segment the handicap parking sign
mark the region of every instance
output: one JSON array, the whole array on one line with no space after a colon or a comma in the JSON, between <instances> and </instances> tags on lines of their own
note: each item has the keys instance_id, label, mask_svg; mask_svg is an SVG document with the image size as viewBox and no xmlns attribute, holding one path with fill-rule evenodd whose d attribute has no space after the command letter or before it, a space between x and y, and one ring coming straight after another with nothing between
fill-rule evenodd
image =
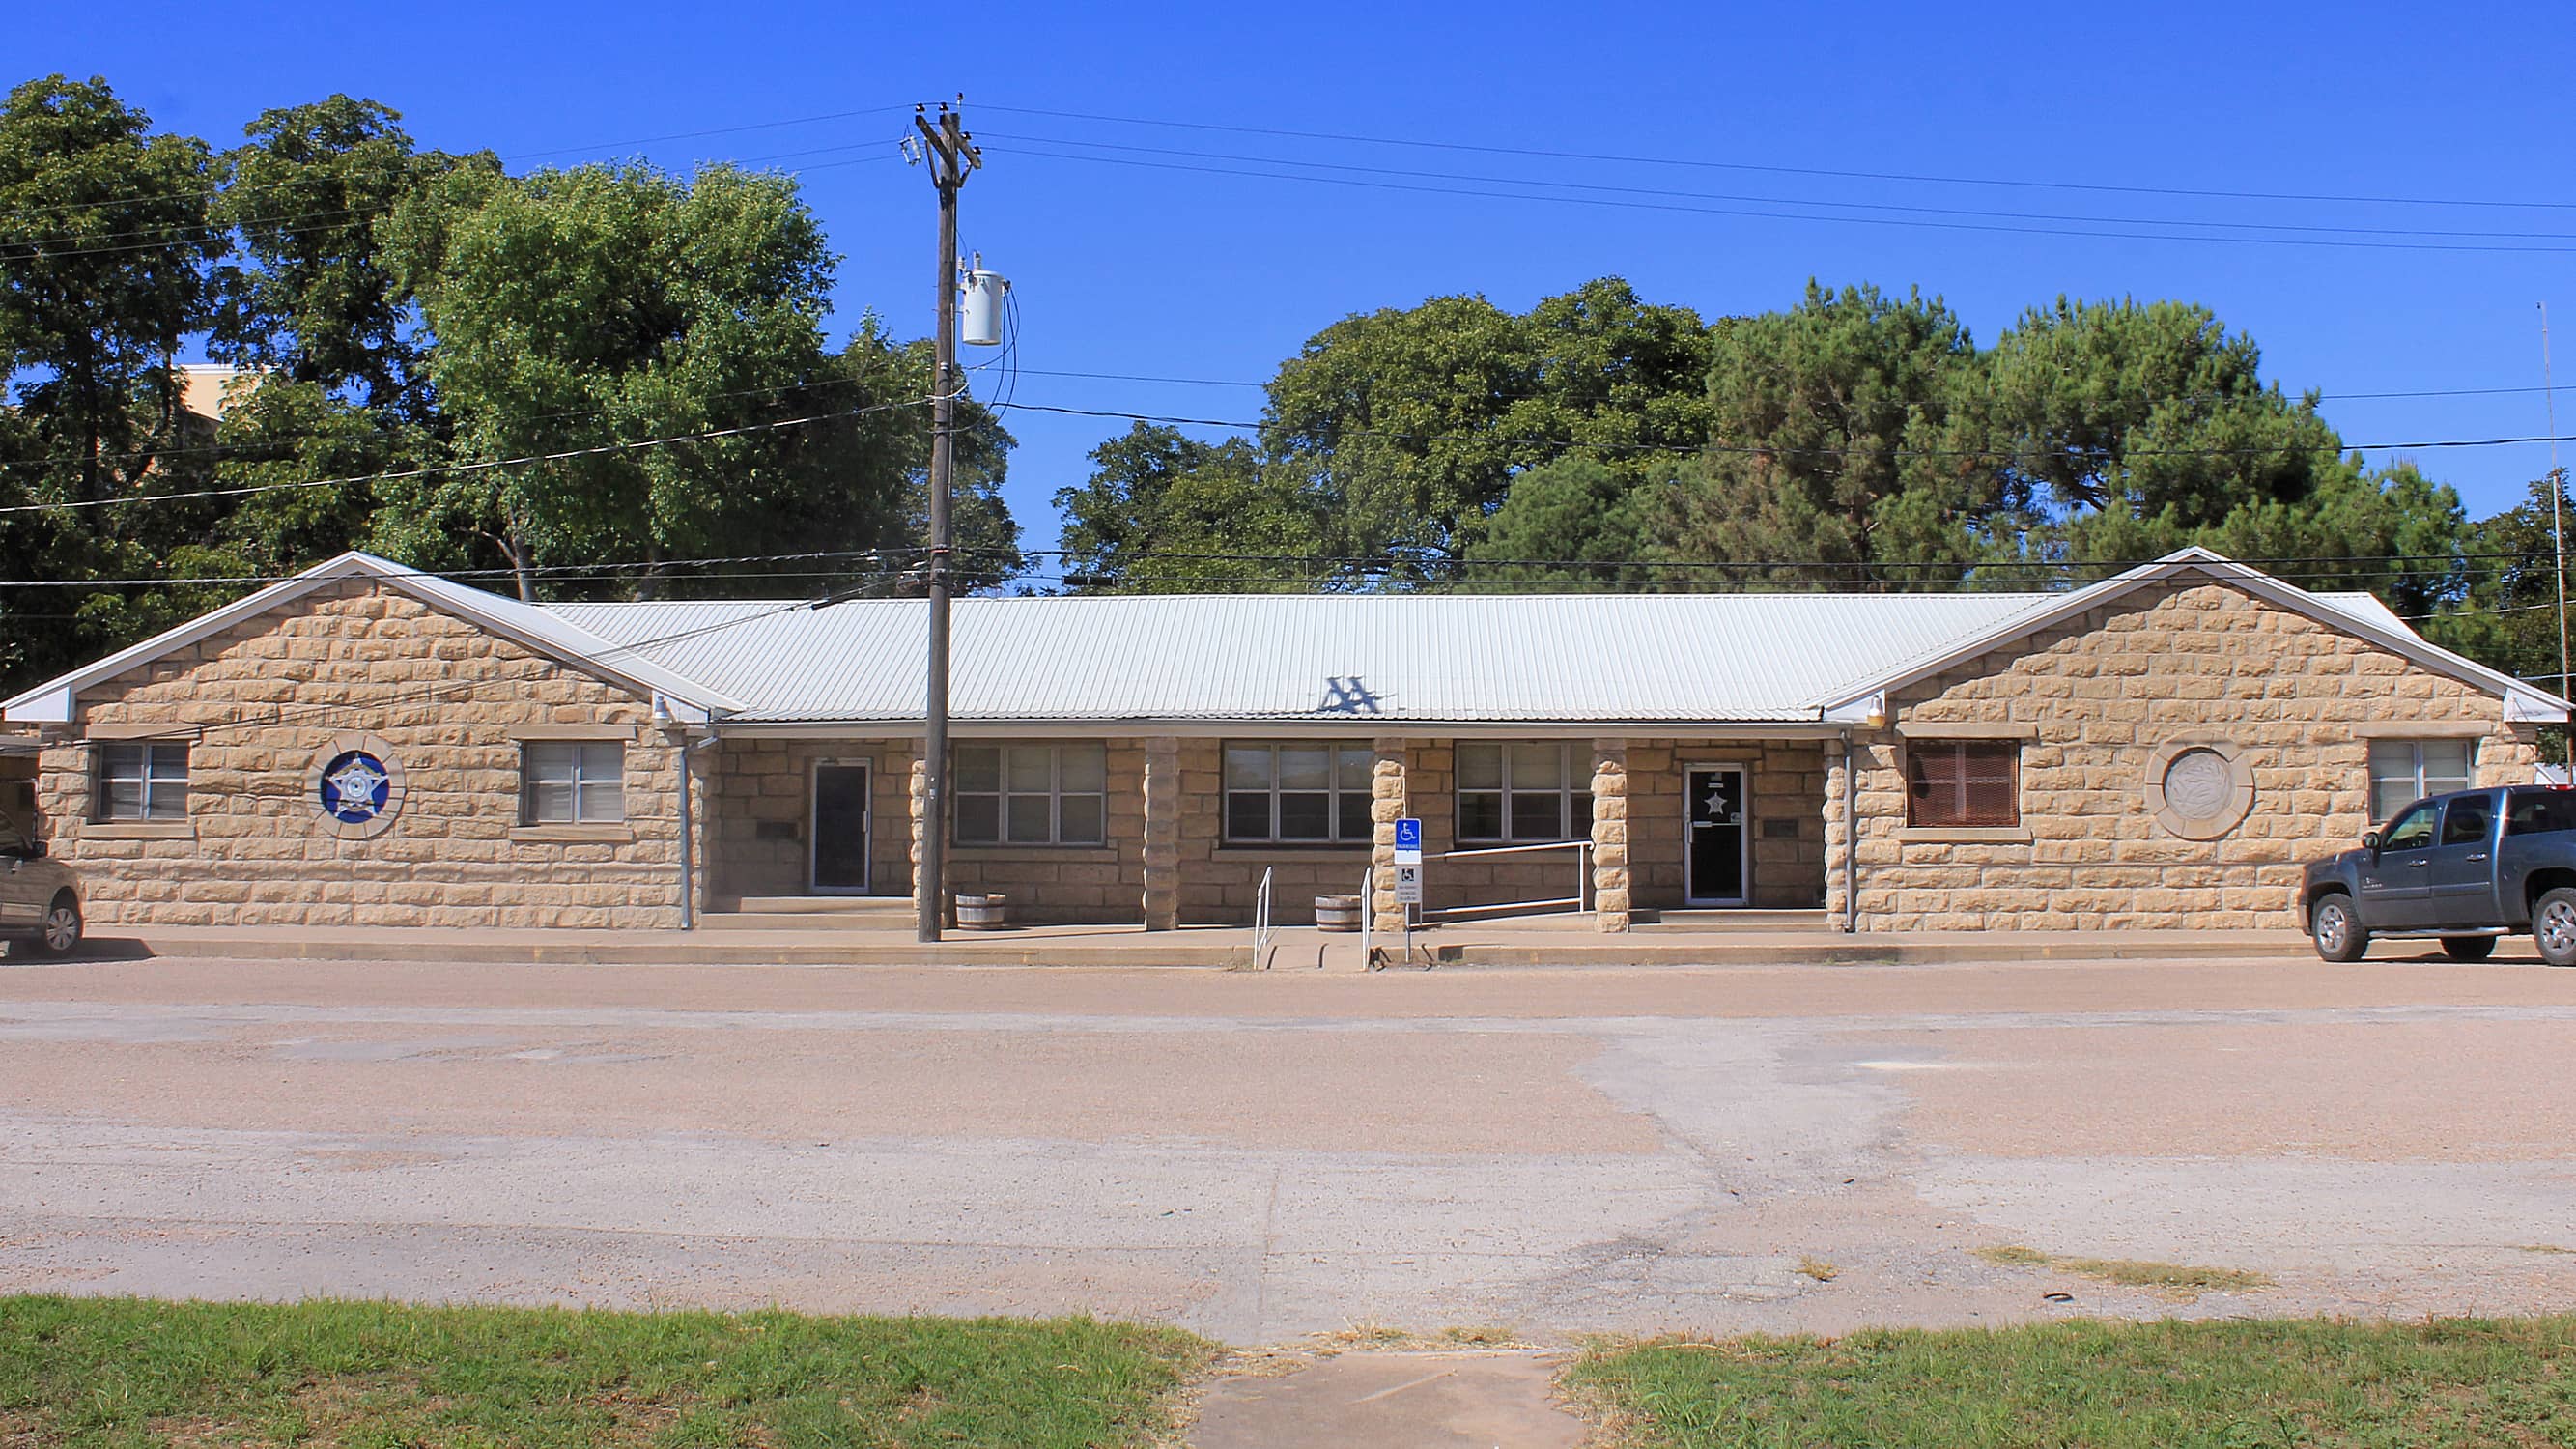
<instances>
[{"instance_id":1,"label":"handicap parking sign","mask_svg":"<svg viewBox=\"0 0 2576 1449\"><path fill-rule=\"evenodd\" d=\"M1417 818L1400 818L1395 823L1394 849L1395 863L1401 865L1419 865L1421 861L1421 821Z\"/></svg>"}]
</instances>

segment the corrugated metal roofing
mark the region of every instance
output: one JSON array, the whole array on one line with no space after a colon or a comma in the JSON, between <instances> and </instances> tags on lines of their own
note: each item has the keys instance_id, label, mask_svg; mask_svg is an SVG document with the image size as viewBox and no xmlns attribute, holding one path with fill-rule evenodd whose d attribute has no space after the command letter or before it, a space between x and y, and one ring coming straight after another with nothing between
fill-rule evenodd
<instances>
[{"instance_id":1,"label":"corrugated metal roofing","mask_svg":"<svg viewBox=\"0 0 2576 1449\"><path fill-rule=\"evenodd\" d=\"M959 721L1297 720L1319 722L1625 721L1766 722L1815 719L1820 706L1858 683L2067 598L2045 593L1860 594L1781 593L1680 595L1116 596L962 599L955 606L951 713ZM817 609L786 602L668 602L545 606L576 628L746 704L742 719L892 721L920 719L927 605L917 600L857 600ZM2406 628L2370 595L2317 595L2321 602L2381 628Z\"/></svg>"}]
</instances>

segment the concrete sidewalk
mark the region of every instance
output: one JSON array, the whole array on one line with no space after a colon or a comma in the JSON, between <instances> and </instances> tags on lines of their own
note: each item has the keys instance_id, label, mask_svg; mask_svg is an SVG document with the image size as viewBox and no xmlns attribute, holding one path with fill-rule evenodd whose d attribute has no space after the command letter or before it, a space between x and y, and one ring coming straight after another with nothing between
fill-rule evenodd
<instances>
[{"instance_id":1,"label":"concrete sidewalk","mask_svg":"<svg viewBox=\"0 0 2576 1449\"><path fill-rule=\"evenodd\" d=\"M1361 970L1360 937L1291 926L1276 930L1265 961L1256 962L1249 928L1211 926L1156 933L1124 925L1036 926L989 933L950 933L949 940L924 945L902 930L840 927L752 933L468 928L244 927L120 927L101 922L85 952L97 958L198 957L221 959L627 965L1190 967L1204 969ZM1552 920L1447 926L1413 933L1410 966L1639 967L1934 964L1968 962L2305 958L2311 951L2296 930L2061 932L2026 931L1856 934L1835 931L1703 930L1599 934ZM1398 939L1372 937L1380 965L1408 964ZM2382 951L2407 955L2416 943L2393 943Z\"/></svg>"}]
</instances>

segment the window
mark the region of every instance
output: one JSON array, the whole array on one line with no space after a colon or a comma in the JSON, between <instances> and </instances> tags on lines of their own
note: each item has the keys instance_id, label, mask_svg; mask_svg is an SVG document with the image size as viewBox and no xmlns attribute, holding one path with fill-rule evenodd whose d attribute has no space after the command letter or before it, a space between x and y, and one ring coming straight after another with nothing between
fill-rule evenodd
<instances>
[{"instance_id":1,"label":"window","mask_svg":"<svg viewBox=\"0 0 2576 1449\"><path fill-rule=\"evenodd\" d=\"M623 743L615 741L538 741L523 744L523 823L530 825L615 823L626 819L622 783Z\"/></svg>"},{"instance_id":2,"label":"window","mask_svg":"<svg viewBox=\"0 0 2576 1449\"><path fill-rule=\"evenodd\" d=\"M2407 811L2389 827L2382 839L2382 848L2386 850L2405 850L2429 848L2434 841L2435 809L2429 803Z\"/></svg>"},{"instance_id":3,"label":"window","mask_svg":"<svg viewBox=\"0 0 2576 1449\"><path fill-rule=\"evenodd\" d=\"M2509 798L2507 833L2511 835L2541 834L2576 830L2576 791L2550 789L2513 792Z\"/></svg>"},{"instance_id":4,"label":"window","mask_svg":"<svg viewBox=\"0 0 2576 1449\"><path fill-rule=\"evenodd\" d=\"M1370 809L1374 757L1371 748L1313 744L1228 744L1224 748L1225 839L1231 843L1289 843L1368 842L1374 837Z\"/></svg>"},{"instance_id":5,"label":"window","mask_svg":"<svg viewBox=\"0 0 2576 1449\"><path fill-rule=\"evenodd\" d=\"M2005 739L1909 739L1905 745L1908 780L1908 826L1935 828L2005 828L2019 825L2017 792L2020 742Z\"/></svg>"},{"instance_id":6,"label":"window","mask_svg":"<svg viewBox=\"0 0 2576 1449\"><path fill-rule=\"evenodd\" d=\"M1590 835L1592 804L1588 777L1579 773L1581 763L1570 744L1461 744L1455 746L1457 837L1461 842L1526 843L1555 842Z\"/></svg>"},{"instance_id":7,"label":"window","mask_svg":"<svg viewBox=\"0 0 2576 1449\"><path fill-rule=\"evenodd\" d=\"M2387 821L2403 806L2425 796L2469 788L2474 740L2442 740L2379 739L2370 744L2371 818Z\"/></svg>"},{"instance_id":8,"label":"window","mask_svg":"<svg viewBox=\"0 0 2576 1449\"><path fill-rule=\"evenodd\" d=\"M183 743L139 742L99 745L95 757L94 819L103 822L145 822L184 821L187 817L189 747Z\"/></svg>"},{"instance_id":9,"label":"window","mask_svg":"<svg viewBox=\"0 0 2576 1449\"><path fill-rule=\"evenodd\" d=\"M2455 799L2446 807L2441 834L2441 842L2444 846L2484 844L2487 839L2493 820L2493 797L2489 795L2470 795Z\"/></svg>"},{"instance_id":10,"label":"window","mask_svg":"<svg viewBox=\"0 0 2576 1449\"><path fill-rule=\"evenodd\" d=\"M1105 746L1075 744L1059 746L965 746L954 753L955 832L961 845L1087 846L1104 844L1106 809Z\"/></svg>"}]
</instances>

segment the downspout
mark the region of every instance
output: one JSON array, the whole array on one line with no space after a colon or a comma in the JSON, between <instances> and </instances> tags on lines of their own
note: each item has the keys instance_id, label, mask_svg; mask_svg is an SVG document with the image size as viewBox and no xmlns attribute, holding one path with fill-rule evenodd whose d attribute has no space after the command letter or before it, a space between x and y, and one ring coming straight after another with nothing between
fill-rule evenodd
<instances>
[{"instance_id":1,"label":"downspout","mask_svg":"<svg viewBox=\"0 0 2576 1449\"><path fill-rule=\"evenodd\" d=\"M679 750L679 794L681 930L694 931L696 924L695 895L696 861L691 757L696 751L719 743L711 722L705 739L689 742L684 732Z\"/></svg>"},{"instance_id":2,"label":"downspout","mask_svg":"<svg viewBox=\"0 0 2576 1449\"><path fill-rule=\"evenodd\" d=\"M1851 732L1846 728L1841 734L1843 749L1843 791L1842 806L1845 816L1844 885L1845 893L1845 916L1842 929L1847 934L1856 933L1857 911L1856 885L1857 877L1857 841L1859 828L1854 748Z\"/></svg>"}]
</instances>

